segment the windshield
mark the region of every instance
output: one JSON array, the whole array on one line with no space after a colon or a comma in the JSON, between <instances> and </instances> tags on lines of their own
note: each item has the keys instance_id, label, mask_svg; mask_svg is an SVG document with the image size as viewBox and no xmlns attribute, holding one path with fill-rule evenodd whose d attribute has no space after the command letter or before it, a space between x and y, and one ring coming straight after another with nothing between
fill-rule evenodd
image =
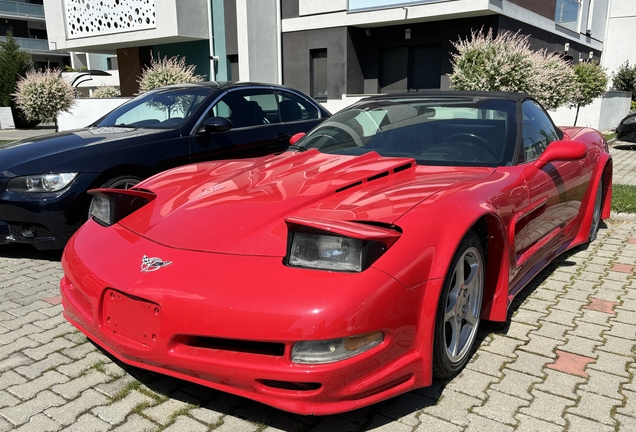
<instances>
[{"instance_id":1,"label":"windshield","mask_svg":"<svg viewBox=\"0 0 636 432\"><path fill-rule=\"evenodd\" d=\"M111 126L145 128L170 129L179 127L185 122L196 112L202 102L211 94L212 90L202 87L194 87L183 89L163 89L142 94L116 109L94 126L103 127Z\"/></svg>"},{"instance_id":2,"label":"windshield","mask_svg":"<svg viewBox=\"0 0 636 432\"><path fill-rule=\"evenodd\" d=\"M373 150L383 156L416 158L417 164L461 166L498 166L511 164L516 140L516 103L512 101L480 98L450 97L410 98L363 101L334 115L318 126L297 144L306 148L314 148L325 153L360 155Z\"/></svg>"}]
</instances>

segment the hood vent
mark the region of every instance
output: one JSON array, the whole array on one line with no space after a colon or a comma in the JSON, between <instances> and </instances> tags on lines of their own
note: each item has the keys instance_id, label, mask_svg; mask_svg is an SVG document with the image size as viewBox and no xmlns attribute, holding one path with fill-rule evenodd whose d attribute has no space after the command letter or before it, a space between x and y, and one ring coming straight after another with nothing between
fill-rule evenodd
<instances>
[{"instance_id":1,"label":"hood vent","mask_svg":"<svg viewBox=\"0 0 636 432\"><path fill-rule=\"evenodd\" d=\"M405 164L403 164L391 170L394 174L404 171L414 166L414 163L410 162ZM366 179L367 182L371 182L375 180L389 176L390 172L389 171L385 171L378 174L372 176ZM343 187L336 189L335 193L338 193L354 187L362 184L362 181L360 180Z\"/></svg>"}]
</instances>

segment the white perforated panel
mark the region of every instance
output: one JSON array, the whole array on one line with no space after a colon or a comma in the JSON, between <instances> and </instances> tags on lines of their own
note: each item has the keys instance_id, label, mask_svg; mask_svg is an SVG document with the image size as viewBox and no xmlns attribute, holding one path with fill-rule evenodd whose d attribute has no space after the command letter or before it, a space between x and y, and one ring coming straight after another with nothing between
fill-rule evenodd
<instances>
[{"instance_id":1,"label":"white perforated panel","mask_svg":"<svg viewBox=\"0 0 636 432\"><path fill-rule=\"evenodd\" d=\"M120 33L137 30L156 28L155 17L155 0L65 0L66 27L68 40L92 36Z\"/></svg>"}]
</instances>

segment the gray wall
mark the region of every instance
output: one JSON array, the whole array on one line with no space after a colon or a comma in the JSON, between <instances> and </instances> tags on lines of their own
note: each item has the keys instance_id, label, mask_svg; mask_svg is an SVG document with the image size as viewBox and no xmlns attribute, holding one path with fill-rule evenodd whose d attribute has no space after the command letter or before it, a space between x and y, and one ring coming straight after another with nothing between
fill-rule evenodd
<instances>
[{"instance_id":1,"label":"gray wall","mask_svg":"<svg viewBox=\"0 0 636 432\"><path fill-rule=\"evenodd\" d=\"M247 17L248 47L246 47L249 53L249 80L265 82L276 83L278 79L277 23L276 20L276 0L260 0L247 2Z\"/></svg>"},{"instance_id":2,"label":"gray wall","mask_svg":"<svg viewBox=\"0 0 636 432\"><path fill-rule=\"evenodd\" d=\"M346 91L347 79L346 71L348 37L346 27L283 33L282 40L283 64L283 84L294 87L310 95L310 50L326 48L328 61L328 99L340 99Z\"/></svg>"}]
</instances>

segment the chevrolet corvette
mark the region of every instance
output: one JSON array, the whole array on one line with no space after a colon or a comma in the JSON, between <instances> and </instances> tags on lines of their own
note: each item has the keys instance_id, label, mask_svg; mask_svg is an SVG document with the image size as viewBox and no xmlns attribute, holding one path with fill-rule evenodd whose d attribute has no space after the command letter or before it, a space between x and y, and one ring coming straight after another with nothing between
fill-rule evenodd
<instances>
[{"instance_id":1,"label":"chevrolet corvette","mask_svg":"<svg viewBox=\"0 0 636 432\"><path fill-rule=\"evenodd\" d=\"M357 409L430 384L434 377L451 377L463 369L476 347L478 327L483 320L505 322L510 302L538 272L564 251L595 240L602 219L610 216L612 163L604 137L591 128L556 127L541 106L526 94L495 92L437 92L384 95L363 99L305 133L292 136L290 150L273 156L186 165L156 175L127 190L95 189L92 217L69 241L62 258L64 276L60 283L65 317L98 346L125 363L239 395L295 413L322 415Z\"/></svg>"}]
</instances>

